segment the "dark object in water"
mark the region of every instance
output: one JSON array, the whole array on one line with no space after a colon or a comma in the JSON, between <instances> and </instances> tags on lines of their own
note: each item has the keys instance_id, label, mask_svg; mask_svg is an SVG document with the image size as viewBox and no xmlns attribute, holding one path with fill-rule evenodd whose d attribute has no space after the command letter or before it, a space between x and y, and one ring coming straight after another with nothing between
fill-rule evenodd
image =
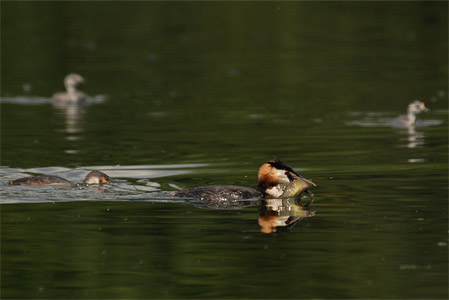
<instances>
[{"instance_id":1,"label":"dark object in water","mask_svg":"<svg viewBox=\"0 0 449 300\"><path fill-rule=\"evenodd\" d=\"M9 181L9 184L14 185L51 185L72 186L76 186L73 183L61 177L52 175L41 175L37 176L31 176ZM86 177L83 182L85 184L91 184L110 183L112 182L111 178L107 175L99 171L95 170L89 173Z\"/></svg>"},{"instance_id":2,"label":"dark object in water","mask_svg":"<svg viewBox=\"0 0 449 300\"><path fill-rule=\"evenodd\" d=\"M40 175L38 176L31 176L18 179L14 180L11 180L9 183L12 185L58 185L69 186L73 186L73 184L69 181L63 178L58 176L46 175Z\"/></svg>"},{"instance_id":3,"label":"dark object in water","mask_svg":"<svg viewBox=\"0 0 449 300\"><path fill-rule=\"evenodd\" d=\"M262 193L254 189L247 187L228 185L213 185L211 186L206 186L198 187L179 191L172 193L176 196L193 198L202 200L206 200L213 199L217 201L224 201L244 199L258 198L262 196Z\"/></svg>"},{"instance_id":4,"label":"dark object in water","mask_svg":"<svg viewBox=\"0 0 449 300\"><path fill-rule=\"evenodd\" d=\"M205 201L213 201L217 202L224 201L233 201L238 200L264 197L273 198L292 197L300 195L304 191L308 192L308 188L316 185L311 181L306 179L297 173L291 168L278 159L274 159L263 164L260 168L258 174L258 185L259 191L248 187L228 185L222 185L204 186L173 192L172 195L182 197L186 197L198 199Z\"/></svg>"}]
</instances>

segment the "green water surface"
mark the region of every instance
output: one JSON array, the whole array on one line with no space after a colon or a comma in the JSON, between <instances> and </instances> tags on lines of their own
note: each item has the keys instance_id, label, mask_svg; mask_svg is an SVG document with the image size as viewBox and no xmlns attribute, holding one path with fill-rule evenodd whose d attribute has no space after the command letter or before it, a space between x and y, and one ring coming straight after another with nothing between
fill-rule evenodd
<instances>
[{"instance_id":1,"label":"green water surface","mask_svg":"<svg viewBox=\"0 0 449 300\"><path fill-rule=\"evenodd\" d=\"M1 219L1 299L153 299L157 298L364 299L448 299L448 2L93 2L1 2L1 154L0 187L2 192ZM255 187L258 167L275 155L316 184L314 202L307 210L315 214L298 222L283 232L265 234L261 225L262 202L235 210L212 209L172 200L164 202L148 191L148 181L160 192L211 184L231 184ZM64 167L62 175L78 182L86 169L98 168L127 183L103 190L29 189L7 185L8 180L26 175L52 172ZM75 71L87 79L80 89L93 97L101 96L104 101L79 107L57 107L50 102L52 93L63 90L63 77ZM416 99L426 102L431 111L419 115L423 125L412 130L391 127L391 119L406 112L407 104ZM163 174L157 166L171 170Z\"/></svg>"}]
</instances>

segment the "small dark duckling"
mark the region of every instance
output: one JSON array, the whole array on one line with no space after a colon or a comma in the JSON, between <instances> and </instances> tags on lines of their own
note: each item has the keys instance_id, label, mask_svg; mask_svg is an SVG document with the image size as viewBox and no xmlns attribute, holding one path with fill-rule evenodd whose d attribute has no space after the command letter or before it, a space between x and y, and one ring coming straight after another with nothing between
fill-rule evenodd
<instances>
[{"instance_id":1,"label":"small dark duckling","mask_svg":"<svg viewBox=\"0 0 449 300\"><path fill-rule=\"evenodd\" d=\"M81 75L73 73L67 75L64 80L64 84L66 88L66 92L56 93L53 96L54 101L63 102L69 103L68 102L74 103L79 102L86 100L87 96L82 92L77 90L76 87L81 83L85 82L85 80Z\"/></svg>"},{"instance_id":2,"label":"small dark duckling","mask_svg":"<svg viewBox=\"0 0 449 300\"><path fill-rule=\"evenodd\" d=\"M216 185L199 187L173 192L172 195L182 197L186 197L198 199L206 201L232 201L244 199L251 199L263 197L275 198L292 197L299 195L304 191L308 192L309 186L316 186L313 182L301 176L288 166L278 159L274 159L263 164L260 168L258 174L258 190L247 187L228 185Z\"/></svg>"},{"instance_id":3,"label":"small dark duckling","mask_svg":"<svg viewBox=\"0 0 449 300\"><path fill-rule=\"evenodd\" d=\"M425 103L418 100L416 100L414 101L408 105L407 114L408 115L402 115L393 120L393 124L392 122L393 127L410 127L415 126L416 120L416 115L422 112L426 112L430 110L425 106Z\"/></svg>"},{"instance_id":4,"label":"small dark duckling","mask_svg":"<svg viewBox=\"0 0 449 300\"><path fill-rule=\"evenodd\" d=\"M9 181L9 185L53 185L68 186L72 187L76 185L63 178L58 176L48 175L41 175L37 176L31 176ZM90 172L85 178L83 182L85 184L96 184L111 183L112 179L107 175L99 171L94 170Z\"/></svg>"}]
</instances>

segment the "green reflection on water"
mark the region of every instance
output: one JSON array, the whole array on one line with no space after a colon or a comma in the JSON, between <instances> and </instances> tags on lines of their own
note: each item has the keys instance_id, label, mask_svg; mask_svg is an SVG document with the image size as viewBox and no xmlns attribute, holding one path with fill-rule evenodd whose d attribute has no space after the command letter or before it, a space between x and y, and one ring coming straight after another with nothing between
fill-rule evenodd
<instances>
[{"instance_id":1,"label":"green reflection on water","mask_svg":"<svg viewBox=\"0 0 449 300\"><path fill-rule=\"evenodd\" d=\"M199 209L184 205L106 202L85 204L79 203L25 205L2 205L2 249L3 297L74 298L135 298L260 297L270 295L280 298L295 295L302 298L323 297L361 298L366 297L419 297L428 294L441 294L440 286L444 284L444 268L437 259L446 252L446 248L437 246L429 232L436 223L417 220L414 210L398 214L394 207L372 203L363 207L360 203L344 207L316 206L317 215L298 224L293 233L273 236L260 234L257 224L257 210L251 209L235 212ZM410 287L408 282L415 277L421 281L422 285ZM416 233L421 233L424 244L416 240ZM407 224L402 221L405 215L412 218ZM429 248L431 242L432 255L423 255ZM363 221L357 219L357 214L363 214ZM388 211L375 211L388 206ZM425 206L414 207L426 211ZM21 290L14 289L20 283Z\"/></svg>"},{"instance_id":2,"label":"green reflection on water","mask_svg":"<svg viewBox=\"0 0 449 300\"><path fill-rule=\"evenodd\" d=\"M184 163L205 163L209 166L193 174L159 179L160 184L174 183L186 187L208 184L239 184L254 187L257 168L274 154L317 183L313 208L316 215L297 224L290 233L279 235L261 234L255 207L237 211L207 210L179 204L94 202L2 205L2 298L435 298L447 298L447 52L447 2L378 3L374 2L275 2L252 3L154 2L117 3L113 2L3 2L2 7L2 97L24 96L23 84L31 85L30 96L46 97L62 89L62 79L68 72L79 72L88 80L81 89L91 95L108 94L107 103L89 106L76 119L77 132L70 132L67 113L48 105L1 104L2 165L21 168L53 166L137 165ZM382 112L390 116L405 112L406 104L416 98L424 100L432 110L420 118L442 121L441 125L419 128L419 147L411 148L408 139L416 137L390 127L351 127L345 123L373 112Z\"/></svg>"}]
</instances>

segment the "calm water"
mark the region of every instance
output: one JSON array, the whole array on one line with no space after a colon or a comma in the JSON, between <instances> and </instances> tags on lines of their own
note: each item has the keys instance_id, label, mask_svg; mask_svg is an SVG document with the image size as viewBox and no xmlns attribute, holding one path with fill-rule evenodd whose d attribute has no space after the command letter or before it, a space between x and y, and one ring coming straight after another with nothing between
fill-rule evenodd
<instances>
[{"instance_id":1,"label":"calm water","mask_svg":"<svg viewBox=\"0 0 449 300\"><path fill-rule=\"evenodd\" d=\"M1 298L79 299L120 298L295 298L448 299L448 6L447 2L316 2L217 2L133 2L2 2L1 101ZM274 203L254 199L229 209L172 197L169 191L208 184L233 184L255 187L258 166L275 155L317 184L314 199L290 199ZM79 183L91 169L100 169L118 180L113 186L68 188L8 186L7 181L31 174L55 174ZM85 106L57 106L51 102L52 93L63 90L62 78L71 71L82 74L87 80L80 88L92 97ZM408 129L391 128L391 121L414 99L424 100L431 111L420 115L419 127ZM268 234L289 216L297 222Z\"/></svg>"}]
</instances>

